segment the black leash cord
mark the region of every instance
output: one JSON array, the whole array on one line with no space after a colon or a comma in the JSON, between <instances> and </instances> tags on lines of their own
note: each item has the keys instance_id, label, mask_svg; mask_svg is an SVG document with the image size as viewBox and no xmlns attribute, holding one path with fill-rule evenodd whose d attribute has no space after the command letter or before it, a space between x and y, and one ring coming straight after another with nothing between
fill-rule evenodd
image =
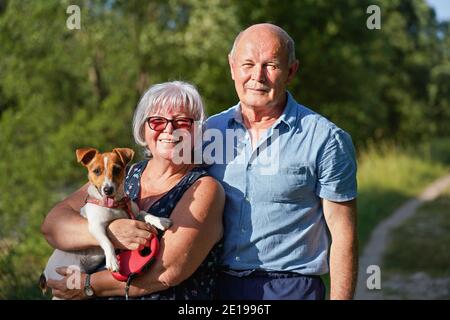
<instances>
[{"instance_id":1,"label":"black leash cord","mask_svg":"<svg viewBox=\"0 0 450 320\"><path fill-rule=\"evenodd\" d=\"M126 284L125 291L125 299L128 300L129 300L129 288L131 284L131 282L134 278L136 275L136 273L131 273L128 277Z\"/></svg>"}]
</instances>

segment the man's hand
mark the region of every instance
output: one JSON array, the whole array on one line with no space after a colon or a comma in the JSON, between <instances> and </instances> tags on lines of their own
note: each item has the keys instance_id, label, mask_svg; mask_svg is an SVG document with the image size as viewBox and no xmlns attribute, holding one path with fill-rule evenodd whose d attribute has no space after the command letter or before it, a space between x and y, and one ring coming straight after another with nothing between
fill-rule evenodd
<instances>
[{"instance_id":1,"label":"man's hand","mask_svg":"<svg viewBox=\"0 0 450 320\"><path fill-rule=\"evenodd\" d=\"M110 223L107 229L107 233L109 238L113 244L116 249L135 250L144 245L150 240L152 233L157 235L157 230L150 225L144 222L136 220L128 219L117 219Z\"/></svg>"}]
</instances>

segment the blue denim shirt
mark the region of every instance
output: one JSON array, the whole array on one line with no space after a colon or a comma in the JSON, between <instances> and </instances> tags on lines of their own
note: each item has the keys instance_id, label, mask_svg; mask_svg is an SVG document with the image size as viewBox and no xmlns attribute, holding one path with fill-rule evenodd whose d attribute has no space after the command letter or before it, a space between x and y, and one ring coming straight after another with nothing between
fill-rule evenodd
<instances>
[{"instance_id":1,"label":"blue denim shirt","mask_svg":"<svg viewBox=\"0 0 450 320\"><path fill-rule=\"evenodd\" d=\"M224 250L221 262L224 266L237 270L247 270L258 269L280 271L289 271L312 275L320 275L328 272L328 253L330 242L321 204L321 198L339 202L355 199L357 193L355 152L350 136L325 118L296 102L288 92L288 99L283 113L270 129L261 137L256 147L252 147L249 134L243 123L239 104L207 120L206 129L213 129L211 143L204 145L204 155L210 154L215 162L208 168L209 174L221 182L226 192L226 202L224 212ZM220 132L222 136L214 136Z\"/></svg>"}]
</instances>

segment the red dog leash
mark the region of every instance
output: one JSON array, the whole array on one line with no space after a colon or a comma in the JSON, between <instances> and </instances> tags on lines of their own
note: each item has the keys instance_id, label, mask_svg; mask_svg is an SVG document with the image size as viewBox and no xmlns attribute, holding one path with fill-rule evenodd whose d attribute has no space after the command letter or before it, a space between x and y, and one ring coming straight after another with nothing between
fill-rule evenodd
<instances>
[{"instance_id":1,"label":"red dog leash","mask_svg":"<svg viewBox=\"0 0 450 320\"><path fill-rule=\"evenodd\" d=\"M159 250L159 242L157 237L151 234L151 238L147 244L135 250L125 250L117 254L119 265L119 272L112 272L113 277L117 280L124 282L127 281L126 290L126 299L128 299L128 290L132 279L146 271L154 260ZM104 207L124 210L132 220L136 220L136 218L132 211L130 198L125 197L119 201L116 201L112 198L105 198L101 200L89 197L86 201L88 203L92 203Z\"/></svg>"}]
</instances>

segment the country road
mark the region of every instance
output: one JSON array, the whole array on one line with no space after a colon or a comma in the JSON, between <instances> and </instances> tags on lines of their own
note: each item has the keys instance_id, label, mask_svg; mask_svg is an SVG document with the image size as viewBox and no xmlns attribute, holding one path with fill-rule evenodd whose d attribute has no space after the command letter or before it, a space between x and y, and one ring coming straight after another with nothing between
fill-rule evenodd
<instances>
[{"instance_id":1,"label":"country road","mask_svg":"<svg viewBox=\"0 0 450 320\"><path fill-rule=\"evenodd\" d=\"M381 283L381 290L368 290L366 283L368 278L372 273L366 273L368 267L372 265L379 266L382 274L383 272L383 256L389 244L391 232L409 218L414 215L418 207L424 203L436 199L450 184L450 174L433 182L417 197L408 201L394 212L392 215L379 223L372 233L369 242L365 247L362 255L359 261L359 273L357 287L355 297L356 300L377 300L384 299L383 294L383 284Z\"/></svg>"}]
</instances>

